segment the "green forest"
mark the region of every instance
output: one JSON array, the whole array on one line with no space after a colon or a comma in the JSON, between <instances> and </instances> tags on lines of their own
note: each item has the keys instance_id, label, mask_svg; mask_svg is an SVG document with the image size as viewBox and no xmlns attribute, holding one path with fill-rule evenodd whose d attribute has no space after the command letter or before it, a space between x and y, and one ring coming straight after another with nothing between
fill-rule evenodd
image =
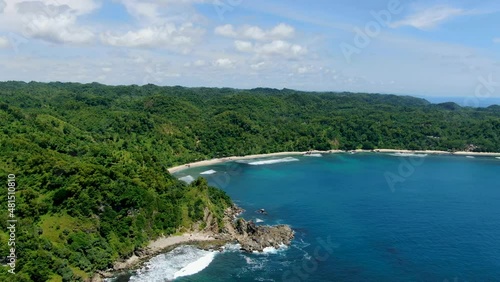
<instances>
[{"instance_id":1,"label":"green forest","mask_svg":"<svg viewBox=\"0 0 500 282\"><path fill-rule=\"evenodd\" d=\"M283 89L253 89L162 87L153 85L109 86L98 84L1 82L0 87L0 175L5 183L0 198L2 205L0 216L0 252L3 256L9 253L8 239L7 184L9 174L15 174L17 187L15 215L17 220L16 241L16 276L9 275L7 266L0 268L0 281L84 281L97 271L109 268L117 259L129 256L158 236L183 232L202 219L204 209L208 208L221 221L224 209L232 204L231 199L221 190L210 186L201 178L188 185L167 173L169 167L194 161L219 157L285 151L375 149L379 148L460 151L472 147L479 152L500 152L500 107L464 108L454 103L432 104L423 99L405 96L357 93L319 92L312 93Z\"/></svg>"}]
</instances>

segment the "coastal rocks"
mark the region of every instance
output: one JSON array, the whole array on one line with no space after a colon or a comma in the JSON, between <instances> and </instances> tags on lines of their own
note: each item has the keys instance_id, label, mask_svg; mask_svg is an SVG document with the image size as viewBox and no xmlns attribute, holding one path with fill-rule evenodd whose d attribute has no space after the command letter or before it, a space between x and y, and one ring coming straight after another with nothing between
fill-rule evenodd
<instances>
[{"instance_id":1,"label":"coastal rocks","mask_svg":"<svg viewBox=\"0 0 500 282\"><path fill-rule=\"evenodd\" d=\"M218 220L208 209L204 209L204 213L203 220L193 225L190 233L178 236L162 237L152 242L146 247L135 250L131 257L115 262L112 268L104 272L98 272L90 281L101 281L106 278L110 277L114 277L118 274L127 272L128 270L137 269L153 256L170 251L179 245L188 244L203 250L217 250L222 251L227 243L239 243L241 251L250 252L264 252L266 248L273 248L277 249L285 245L290 245L294 235L293 231L288 225L266 226L261 226L257 225L252 221L247 221L238 217L244 211L240 208L234 205L225 210L221 225Z\"/></svg>"},{"instance_id":2,"label":"coastal rocks","mask_svg":"<svg viewBox=\"0 0 500 282\"><path fill-rule=\"evenodd\" d=\"M284 245L289 245L294 237L294 232L288 225L266 226L256 226L253 221L246 221L240 218L235 222L237 234L234 234L235 238L241 246L241 250L249 252L262 252L265 248L272 247L277 249Z\"/></svg>"},{"instance_id":3,"label":"coastal rocks","mask_svg":"<svg viewBox=\"0 0 500 282\"><path fill-rule=\"evenodd\" d=\"M264 209L260 209L256 211L256 212L260 214L267 215L267 211Z\"/></svg>"},{"instance_id":4,"label":"coastal rocks","mask_svg":"<svg viewBox=\"0 0 500 282\"><path fill-rule=\"evenodd\" d=\"M262 252L265 248L272 247L276 249L284 245L290 245L292 240L294 237L294 232L288 225L266 226L258 226L252 221L247 221L241 218L236 218L243 210L235 206L225 211L224 228L220 235L225 239L237 241L241 246L241 250L249 252Z\"/></svg>"}]
</instances>

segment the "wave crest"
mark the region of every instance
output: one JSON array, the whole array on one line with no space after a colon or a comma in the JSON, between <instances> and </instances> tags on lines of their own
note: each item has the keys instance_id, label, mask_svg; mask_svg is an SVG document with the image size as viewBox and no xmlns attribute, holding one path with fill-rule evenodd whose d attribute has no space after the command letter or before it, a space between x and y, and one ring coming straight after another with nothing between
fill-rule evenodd
<instances>
[{"instance_id":1,"label":"wave crest","mask_svg":"<svg viewBox=\"0 0 500 282\"><path fill-rule=\"evenodd\" d=\"M144 281L157 282L169 281L180 277L192 275L197 273L209 266L217 253L216 251L206 251L198 249L192 246L181 246L168 253L157 256L151 259L146 265L146 267L138 271L135 275L131 277L129 281L134 282Z\"/></svg>"},{"instance_id":2,"label":"wave crest","mask_svg":"<svg viewBox=\"0 0 500 282\"><path fill-rule=\"evenodd\" d=\"M209 171L205 171L199 174L203 175L209 175L214 174L217 172L214 170L207 170Z\"/></svg>"},{"instance_id":3,"label":"wave crest","mask_svg":"<svg viewBox=\"0 0 500 282\"><path fill-rule=\"evenodd\" d=\"M311 154L304 154L304 156L309 157L323 157L323 155L318 153L313 153Z\"/></svg>"},{"instance_id":4,"label":"wave crest","mask_svg":"<svg viewBox=\"0 0 500 282\"><path fill-rule=\"evenodd\" d=\"M426 157L429 155L427 154L423 154L407 153L393 153L395 154L390 154L391 156L404 157Z\"/></svg>"},{"instance_id":5,"label":"wave crest","mask_svg":"<svg viewBox=\"0 0 500 282\"><path fill-rule=\"evenodd\" d=\"M280 163L290 162L299 161L298 159L291 157L285 157L287 158L275 159L264 160L258 161L254 161L247 164L257 166L260 165L264 165Z\"/></svg>"}]
</instances>

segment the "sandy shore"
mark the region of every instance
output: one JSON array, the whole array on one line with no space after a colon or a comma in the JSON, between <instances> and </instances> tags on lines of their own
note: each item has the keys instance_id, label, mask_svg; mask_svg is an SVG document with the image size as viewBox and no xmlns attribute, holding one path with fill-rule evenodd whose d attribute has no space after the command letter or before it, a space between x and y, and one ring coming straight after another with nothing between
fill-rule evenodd
<instances>
[{"instance_id":1,"label":"sandy shore","mask_svg":"<svg viewBox=\"0 0 500 282\"><path fill-rule=\"evenodd\" d=\"M381 149L379 150L375 150L381 153L406 153L427 154L444 154L448 155L469 156L475 156L494 157L500 157L500 153L484 152L468 152L462 151L452 152L444 151L422 150L403 150L385 149Z\"/></svg>"},{"instance_id":2,"label":"sandy shore","mask_svg":"<svg viewBox=\"0 0 500 282\"><path fill-rule=\"evenodd\" d=\"M341 153L346 152L341 150L330 150L328 151L317 151L295 152L282 152L266 154L261 154L242 156L234 156L200 161L173 167L167 170L171 173L175 173L188 168L208 166L229 161L244 160L261 158L283 156L303 155L307 153L318 154L318 153L322 154ZM500 153L467 152L454 152L431 150L409 150L387 149L378 149L374 150L355 150L355 152L370 153L405 153L428 154L433 154L438 155L443 154L448 155L471 156L500 157Z\"/></svg>"},{"instance_id":3,"label":"sandy shore","mask_svg":"<svg viewBox=\"0 0 500 282\"><path fill-rule=\"evenodd\" d=\"M207 166L225 162L229 161L242 160L255 159L260 158L282 156L303 155L307 153L322 153L326 154L329 153L333 153L344 152L339 150L331 150L329 151L318 151L296 152L282 152L266 154L261 154L242 156L234 156L222 158L218 158L209 160L200 161L182 165L170 168L168 170L171 174L189 168Z\"/></svg>"},{"instance_id":4,"label":"sandy shore","mask_svg":"<svg viewBox=\"0 0 500 282\"><path fill-rule=\"evenodd\" d=\"M415 150L417 151L409 150L405 150L387 149L377 149L376 152L385 153L406 153L425 154L451 154L451 152L445 151L426 150Z\"/></svg>"},{"instance_id":5,"label":"sandy shore","mask_svg":"<svg viewBox=\"0 0 500 282\"><path fill-rule=\"evenodd\" d=\"M211 234L207 233L186 233L180 236L176 236L162 237L152 242L146 247L153 252L161 251L171 246L175 245L182 244L194 241L198 242L207 241L211 241L216 240Z\"/></svg>"}]
</instances>

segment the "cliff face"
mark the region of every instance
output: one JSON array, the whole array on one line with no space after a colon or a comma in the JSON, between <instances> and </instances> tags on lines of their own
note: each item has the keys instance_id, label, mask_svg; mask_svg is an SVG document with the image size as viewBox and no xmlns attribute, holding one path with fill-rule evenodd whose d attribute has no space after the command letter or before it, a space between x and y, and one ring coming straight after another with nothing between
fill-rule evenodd
<instances>
[{"instance_id":1,"label":"cliff face","mask_svg":"<svg viewBox=\"0 0 500 282\"><path fill-rule=\"evenodd\" d=\"M224 227L222 231L218 236L222 239L236 241L241 245L241 250L249 252L257 251L260 252L269 247L278 248L283 245L289 245L294 237L294 231L287 225L265 226L258 226L252 221L248 221L236 217L243 211L236 206L226 209L224 220Z\"/></svg>"},{"instance_id":2,"label":"cliff face","mask_svg":"<svg viewBox=\"0 0 500 282\"><path fill-rule=\"evenodd\" d=\"M290 245L295 233L288 225L266 226L258 226L252 221L248 221L237 217L244 211L238 207L234 205L224 210L224 215L219 225L219 221L209 209L205 208L203 212L203 220L197 223L192 226L192 232L199 232L196 237L186 237L186 240L180 239L175 242L172 241L160 243L156 247L150 246L136 250L133 256L124 261L115 263L114 269L109 269L105 272L98 272L92 279L86 281L103 281L103 279L112 277L120 272L138 267L147 260L156 255L170 250L181 244L191 244L204 249L219 249L229 242L238 242L241 246L241 250L248 252L261 252L268 247L278 248L284 245ZM167 241L172 238L167 237L162 239Z\"/></svg>"}]
</instances>

